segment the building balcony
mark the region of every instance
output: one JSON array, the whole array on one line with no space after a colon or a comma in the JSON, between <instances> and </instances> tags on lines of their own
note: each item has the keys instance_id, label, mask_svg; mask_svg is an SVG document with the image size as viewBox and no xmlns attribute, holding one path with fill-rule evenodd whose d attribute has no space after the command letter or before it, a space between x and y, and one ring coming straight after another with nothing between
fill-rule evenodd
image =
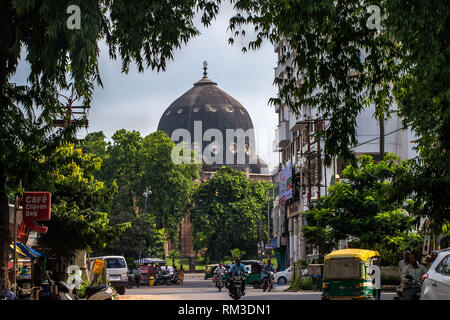
<instances>
[{"instance_id":1,"label":"building balcony","mask_svg":"<svg viewBox=\"0 0 450 320\"><path fill-rule=\"evenodd\" d=\"M286 147L289 143L290 142L289 137L288 121L281 121L275 131L275 140L273 146L277 148L282 148Z\"/></svg>"},{"instance_id":2,"label":"building balcony","mask_svg":"<svg viewBox=\"0 0 450 320\"><path fill-rule=\"evenodd\" d=\"M318 108L302 108L302 109L298 115L294 115L295 119L291 119L290 124L290 130L293 131L302 130L306 125L309 122L320 118L320 115L317 109Z\"/></svg>"}]
</instances>

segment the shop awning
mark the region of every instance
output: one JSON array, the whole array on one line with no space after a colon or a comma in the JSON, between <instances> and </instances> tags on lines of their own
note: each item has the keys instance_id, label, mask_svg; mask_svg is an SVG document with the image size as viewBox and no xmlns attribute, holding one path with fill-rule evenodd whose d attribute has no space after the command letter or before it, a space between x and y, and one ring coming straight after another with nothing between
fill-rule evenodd
<instances>
[{"instance_id":1,"label":"shop awning","mask_svg":"<svg viewBox=\"0 0 450 320\"><path fill-rule=\"evenodd\" d=\"M28 245L17 242L16 245L16 252L22 255L33 259L41 256L41 254L33 249L29 246ZM14 245L12 244L11 243L11 248L14 249Z\"/></svg>"},{"instance_id":2,"label":"shop awning","mask_svg":"<svg viewBox=\"0 0 450 320\"><path fill-rule=\"evenodd\" d=\"M135 263L138 264L165 264L166 262L166 261L161 259L155 258L143 258L141 259L135 260Z\"/></svg>"},{"instance_id":3,"label":"shop awning","mask_svg":"<svg viewBox=\"0 0 450 320\"><path fill-rule=\"evenodd\" d=\"M20 248L17 245L16 247L16 251L18 254L23 256L26 257L26 254L22 252ZM13 252L14 248L14 244L12 242L10 245L11 250L12 248L11 252Z\"/></svg>"}]
</instances>

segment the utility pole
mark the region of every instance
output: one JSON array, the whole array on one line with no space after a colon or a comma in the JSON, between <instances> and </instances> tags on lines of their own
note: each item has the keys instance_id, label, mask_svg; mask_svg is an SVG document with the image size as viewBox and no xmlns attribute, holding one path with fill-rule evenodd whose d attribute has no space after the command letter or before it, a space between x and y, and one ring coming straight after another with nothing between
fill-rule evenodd
<instances>
[{"instance_id":1,"label":"utility pole","mask_svg":"<svg viewBox=\"0 0 450 320\"><path fill-rule=\"evenodd\" d=\"M384 112L379 119L380 129L380 160L381 162L384 158L385 148L385 134L384 117Z\"/></svg>"},{"instance_id":2,"label":"utility pole","mask_svg":"<svg viewBox=\"0 0 450 320\"><path fill-rule=\"evenodd\" d=\"M74 106L73 103L80 98L75 94L75 90L72 83L71 85L70 83L69 88L71 87L71 92L70 97L62 94L57 94L67 100L65 109L66 107L65 113L61 114L61 119L55 119L53 123L53 127L62 127L67 128L69 125L84 122L86 129L89 123L87 117L87 112L88 106ZM81 118L74 118L73 119L74 115L81 115ZM73 112L73 109L78 110Z\"/></svg>"},{"instance_id":3,"label":"utility pole","mask_svg":"<svg viewBox=\"0 0 450 320\"><path fill-rule=\"evenodd\" d=\"M14 216L14 249L13 256L14 254L13 265L13 291L16 295L16 287L17 281L16 277L17 273L17 251L16 253L17 247L17 213L19 206L19 199L17 194L15 197Z\"/></svg>"}]
</instances>

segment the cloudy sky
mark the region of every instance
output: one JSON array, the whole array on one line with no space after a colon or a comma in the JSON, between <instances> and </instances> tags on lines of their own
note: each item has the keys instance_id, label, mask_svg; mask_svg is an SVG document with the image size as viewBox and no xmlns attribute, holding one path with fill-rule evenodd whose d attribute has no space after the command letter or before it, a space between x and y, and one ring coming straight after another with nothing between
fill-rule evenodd
<instances>
[{"instance_id":1,"label":"cloudy sky","mask_svg":"<svg viewBox=\"0 0 450 320\"><path fill-rule=\"evenodd\" d=\"M101 44L100 70L104 88L96 87L89 115L89 128L80 130L78 137L82 138L88 132L103 131L109 140L115 131L120 129L137 130L144 136L156 131L160 118L166 109L173 101L191 88L195 82L201 79L203 75L202 63L205 59L208 63L208 77L217 83L219 87L239 101L248 111L253 121L257 140L257 152L271 169L278 164L278 154L273 153L271 149L277 118L273 107L268 105L269 98L276 96L277 91L273 83L276 56L273 46L267 42L258 50L241 53L241 45L237 42L232 46L227 43L230 33L227 29L229 19L233 13L230 5L224 5L220 14L209 28L205 28L197 21L201 35L193 39L186 45L175 52L174 59L168 63L166 71L158 73L149 69L140 74L133 66L128 74L121 74L121 61L110 60L105 44ZM19 72L17 77L24 79L24 75Z\"/></svg>"}]
</instances>

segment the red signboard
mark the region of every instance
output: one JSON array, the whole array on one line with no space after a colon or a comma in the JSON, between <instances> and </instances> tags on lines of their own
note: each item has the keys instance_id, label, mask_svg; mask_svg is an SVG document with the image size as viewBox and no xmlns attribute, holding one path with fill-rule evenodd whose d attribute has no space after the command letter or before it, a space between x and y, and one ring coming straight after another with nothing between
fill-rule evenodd
<instances>
[{"instance_id":1,"label":"red signboard","mask_svg":"<svg viewBox=\"0 0 450 320\"><path fill-rule=\"evenodd\" d=\"M23 220L27 228L31 230L35 231L39 233L46 233L48 228L36 224L35 221L46 221L50 220L51 198L51 194L48 192L23 192Z\"/></svg>"}]
</instances>

